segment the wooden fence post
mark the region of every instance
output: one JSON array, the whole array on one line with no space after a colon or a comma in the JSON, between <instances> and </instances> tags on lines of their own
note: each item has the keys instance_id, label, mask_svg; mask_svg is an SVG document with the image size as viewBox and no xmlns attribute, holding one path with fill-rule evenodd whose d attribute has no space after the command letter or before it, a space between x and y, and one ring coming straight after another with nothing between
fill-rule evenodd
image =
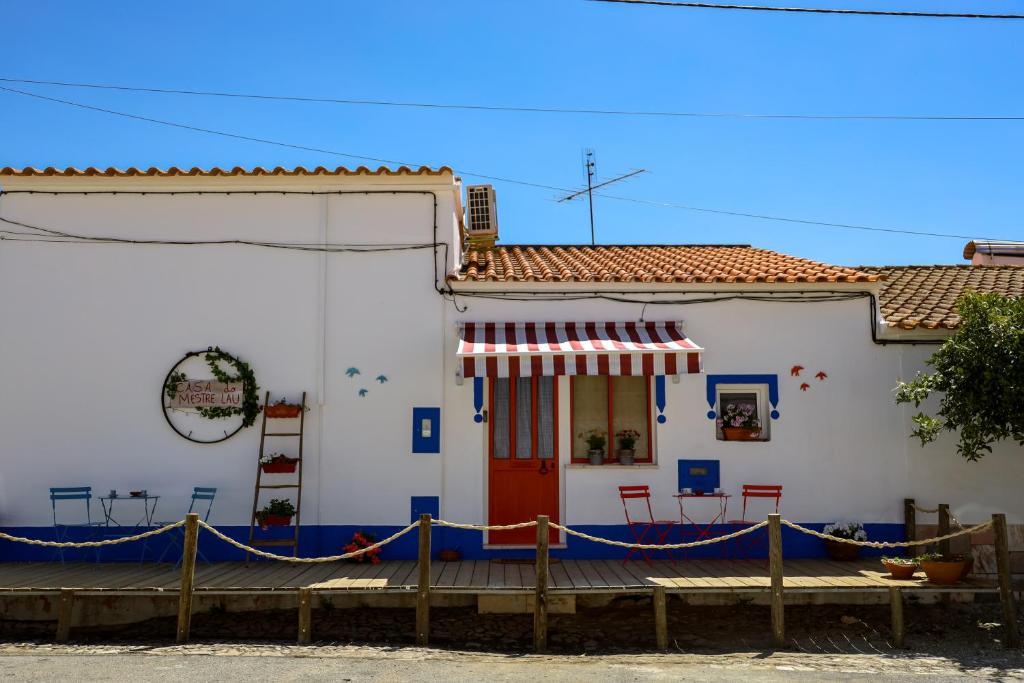
<instances>
[{"instance_id":1,"label":"wooden fence post","mask_svg":"<svg viewBox=\"0 0 1024 683\"><path fill-rule=\"evenodd\" d=\"M938 525L937 536L943 536L950 533L950 516L948 504L938 504ZM938 542L938 552L944 556L950 554L950 539Z\"/></svg>"},{"instance_id":2,"label":"wooden fence post","mask_svg":"<svg viewBox=\"0 0 1024 683\"><path fill-rule=\"evenodd\" d=\"M1017 621L1017 612L1013 590L1009 552L1009 541L1005 514L997 513L992 516L995 541L995 549L1001 602L1003 609L1003 616L1005 632L1005 644L1007 648L1018 648L1020 644L1020 637Z\"/></svg>"},{"instance_id":3,"label":"wooden fence post","mask_svg":"<svg viewBox=\"0 0 1024 683\"><path fill-rule=\"evenodd\" d=\"M537 534L536 551L536 579L534 609L534 646L536 652L541 653L546 652L548 637L548 608L547 591L549 560L549 517L545 515L538 515L536 530Z\"/></svg>"},{"instance_id":4,"label":"wooden fence post","mask_svg":"<svg viewBox=\"0 0 1024 683\"><path fill-rule=\"evenodd\" d=\"M664 651L668 649L667 614L667 600L666 591L664 586L655 586L653 589L653 601L655 624L656 645L659 650Z\"/></svg>"},{"instance_id":5,"label":"wooden fence post","mask_svg":"<svg viewBox=\"0 0 1024 683\"><path fill-rule=\"evenodd\" d=\"M71 622L73 614L73 607L75 596L75 591L71 589L62 589L59 598L58 616L55 639L56 643L64 643L68 641L70 636Z\"/></svg>"},{"instance_id":6,"label":"wooden fence post","mask_svg":"<svg viewBox=\"0 0 1024 683\"><path fill-rule=\"evenodd\" d=\"M916 540L916 511L914 498L905 498L904 503L905 531L905 540L912 541ZM913 557L918 554L916 546L906 546L904 554L909 557Z\"/></svg>"},{"instance_id":7,"label":"wooden fence post","mask_svg":"<svg viewBox=\"0 0 1024 683\"><path fill-rule=\"evenodd\" d=\"M190 512L186 517L179 594L179 601L176 642L181 645L189 640L197 547L199 527L199 514Z\"/></svg>"},{"instance_id":8,"label":"wooden fence post","mask_svg":"<svg viewBox=\"0 0 1024 683\"><path fill-rule=\"evenodd\" d=\"M417 599L416 606L416 641L419 646L427 646L429 638L429 628L431 551L431 516L428 512L420 515L418 532L419 538Z\"/></svg>"},{"instance_id":9,"label":"wooden fence post","mask_svg":"<svg viewBox=\"0 0 1024 683\"><path fill-rule=\"evenodd\" d=\"M773 636L775 645L780 647L785 645L783 570L783 558L781 528L781 518L779 514L775 513L769 515L769 557L771 584L771 613Z\"/></svg>"},{"instance_id":10,"label":"wooden fence post","mask_svg":"<svg viewBox=\"0 0 1024 683\"><path fill-rule=\"evenodd\" d=\"M893 639L893 646L896 648L904 648L905 633L904 610L902 592L899 587L889 587L889 593L891 620L891 627Z\"/></svg>"},{"instance_id":11,"label":"wooden fence post","mask_svg":"<svg viewBox=\"0 0 1024 683\"><path fill-rule=\"evenodd\" d=\"M309 644L312 639L312 588L300 588L298 594L298 644Z\"/></svg>"}]
</instances>

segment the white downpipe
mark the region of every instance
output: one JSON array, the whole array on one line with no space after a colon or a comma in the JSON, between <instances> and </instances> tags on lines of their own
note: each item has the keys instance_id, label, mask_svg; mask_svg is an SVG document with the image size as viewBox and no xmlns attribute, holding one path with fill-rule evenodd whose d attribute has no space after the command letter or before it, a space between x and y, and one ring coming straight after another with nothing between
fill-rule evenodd
<instances>
[{"instance_id":1,"label":"white downpipe","mask_svg":"<svg viewBox=\"0 0 1024 683\"><path fill-rule=\"evenodd\" d=\"M318 320L318 339L316 379L317 385L317 496L317 526L322 525L322 462L324 431L324 415L326 403L326 356L327 334L327 251L321 251L319 260L318 285L319 303ZM319 225L318 229L321 245L326 249L328 238L329 195L320 195Z\"/></svg>"}]
</instances>

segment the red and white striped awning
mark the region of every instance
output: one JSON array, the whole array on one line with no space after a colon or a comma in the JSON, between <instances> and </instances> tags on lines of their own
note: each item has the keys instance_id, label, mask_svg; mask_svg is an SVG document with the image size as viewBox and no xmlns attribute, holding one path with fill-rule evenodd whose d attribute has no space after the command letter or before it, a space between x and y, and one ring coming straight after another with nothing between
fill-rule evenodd
<instances>
[{"instance_id":1,"label":"red and white striped awning","mask_svg":"<svg viewBox=\"0 0 1024 683\"><path fill-rule=\"evenodd\" d=\"M580 375L672 375L702 372L702 348L686 337L678 322L568 322L522 323L467 322L459 324L458 370L462 377L502 377Z\"/></svg>"}]
</instances>

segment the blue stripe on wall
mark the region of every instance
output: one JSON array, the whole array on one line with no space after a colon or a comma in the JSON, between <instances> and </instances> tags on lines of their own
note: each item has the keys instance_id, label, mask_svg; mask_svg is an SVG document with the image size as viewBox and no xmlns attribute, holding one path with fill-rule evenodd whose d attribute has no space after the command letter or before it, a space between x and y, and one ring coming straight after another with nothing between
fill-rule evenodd
<instances>
[{"instance_id":1,"label":"blue stripe on wall","mask_svg":"<svg viewBox=\"0 0 1024 683\"><path fill-rule=\"evenodd\" d=\"M310 557L339 554L356 531L368 532L379 538L390 536L402 527L394 526L324 525L303 527L300 533L299 555ZM529 558L534 556L531 549L501 550L483 548L481 533L470 530L434 527L432 545L434 552L444 549L458 549L465 559ZM738 543L728 542L686 551L686 558L767 557L767 531L760 531L740 538ZM552 548L551 557L570 559L621 559L629 551L569 536L566 548ZM784 555L790 558L812 558L825 556L824 544L819 539L782 527ZM0 562L57 560L55 549L0 540ZM181 539L180 529L149 539L145 549L145 560L156 560L163 555L166 561L176 561L180 555L180 545L173 542L173 538ZM244 553L201 531L199 549L207 561L244 561ZM416 559L418 545L417 534L414 530L382 549L382 559ZM631 543L634 539L626 524L616 525L577 525L572 528L588 534ZM99 552L99 562L139 561L142 545L137 542L104 548ZM900 523L865 524L870 541L904 541L904 526ZM8 534L42 540L55 540L51 527L8 527L1 529ZM65 550L65 561L97 561L95 549ZM227 526L217 529L242 543L248 540L248 526ZM264 537L290 536L290 527L269 530ZM87 540L86 530L72 530L68 540ZM864 555L880 555L894 552L863 548ZM716 525L715 533L727 533L735 529L728 525ZM800 523L819 532L825 523ZM678 560L684 557L684 551L674 551ZM669 540L678 543L678 534L673 533ZM645 542L654 542L650 534ZM655 557L666 557L661 552Z\"/></svg>"}]
</instances>

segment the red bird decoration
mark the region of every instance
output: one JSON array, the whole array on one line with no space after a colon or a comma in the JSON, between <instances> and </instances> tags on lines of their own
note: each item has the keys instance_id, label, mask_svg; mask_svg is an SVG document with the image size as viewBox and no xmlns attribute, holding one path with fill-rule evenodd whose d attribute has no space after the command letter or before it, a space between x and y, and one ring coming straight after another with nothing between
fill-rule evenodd
<instances>
[{"instance_id":1,"label":"red bird decoration","mask_svg":"<svg viewBox=\"0 0 1024 683\"><path fill-rule=\"evenodd\" d=\"M799 365L794 365L791 369L791 376L799 376L801 371L804 369L803 366Z\"/></svg>"},{"instance_id":2,"label":"red bird decoration","mask_svg":"<svg viewBox=\"0 0 1024 683\"><path fill-rule=\"evenodd\" d=\"M810 385L806 383L802 383L800 386L800 390L802 391L806 391L808 390Z\"/></svg>"},{"instance_id":3,"label":"red bird decoration","mask_svg":"<svg viewBox=\"0 0 1024 683\"><path fill-rule=\"evenodd\" d=\"M816 373L815 377L821 381L825 380L828 376L827 375L824 371L818 371L820 372Z\"/></svg>"}]
</instances>

